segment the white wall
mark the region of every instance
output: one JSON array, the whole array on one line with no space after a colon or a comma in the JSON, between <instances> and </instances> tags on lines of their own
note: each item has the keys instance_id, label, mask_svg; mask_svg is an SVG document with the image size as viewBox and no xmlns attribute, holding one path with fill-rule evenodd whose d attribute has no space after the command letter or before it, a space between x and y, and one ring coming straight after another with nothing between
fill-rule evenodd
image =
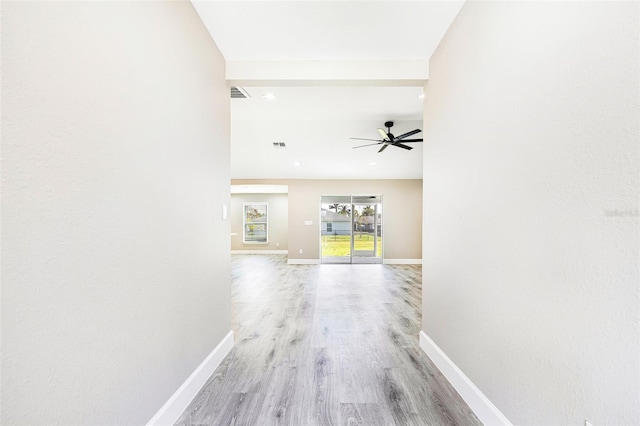
<instances>
[{"instance_id":1,"label":"white wall","mask_svg":"<svg viewBox=\"0 0 640 426\"><path fill-rule=\"evenodd\" d=\"M221 203L229 203L229 93L224 78L224 60L189 2L2 2L2 424L139 424L148 421L230 330L229 223L221 221Z\"/></svg>"},{"instance_id":2,"label":"white wall","mask_svg":"<svg viewBox=\"0 0 640 426\"><path fill-rule=\"evenodd\" d=\"M637 424L640 411L640 306L638 262L639 138L639 4L635 2L467 2L430 61L430 79L425 100L423 329L514 424L582 424L586 418L594 424Z\"/></svg>"}]
</instances>

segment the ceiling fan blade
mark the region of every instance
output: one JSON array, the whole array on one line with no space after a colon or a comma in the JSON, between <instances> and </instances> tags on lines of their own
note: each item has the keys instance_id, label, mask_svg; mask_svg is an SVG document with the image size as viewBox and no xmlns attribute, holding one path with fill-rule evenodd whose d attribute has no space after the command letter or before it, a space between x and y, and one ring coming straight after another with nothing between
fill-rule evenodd
<instances>
[{"instance_id":1,"label":"ceiling fan blade","mask_svg":"<svg viewBox=\"0 0 640 426\"><path fill-rule=\"evenodd\" d=\"M370 144L362 145L354 147L352 147L352 149L364 147L376 145L379 145L383 143L381 142L377 142L379 143L374 143Z\"/></svg>"},{"instance_id":2,"label":"ceiling fan blade","mask_svg":"<svg viewBox=\"0 0 640 426\"><path fill-rule=\"evenodd\" d=\"M409 146L408 146L401 143L394 143L391 145L398 147L408 150L410 150L414 148Z\"/></svg>"},{"instance_id":3,"label":"ceiling fan blade","mask_svg":"<svg viewBox=\"0 0 640 426\"><path fill-rule=\"evenodd\" d=\"M409 132L403 134L399 136L395 137L395 140L399 140L403 139L407 137L415 134L421 132L421 130L420 129L416 129Z\"/></svg>"},{"instance_id":4,"label":"ceiling fan blade","mask_svg":"<svg viewBox=\"0 0 640 426\"><path fill-rule=\"evenodd\" d=\"M349 139L358 140L363 140L374 141L381 142L380 140L367 138L356 138L353 137Z\"/></svg>"},{"instance_id":5,"label":"ceiling fan blade","mask_svg":"<svg viewBox=\"0 0 640 426\"><path fill-rule=\"evenodd\" d=\"M404 139L406 140L401 140L402 143L414 143L421 142L424 140L422 139Z\"/></svg>"},{"instance_id":6,"label":"ceiling fan blade","mask_svg":"<svg viewBox=\"0 0 640 426\"><path fill-rule=\"evenodd\" d=\"M377 129L380 134L383 138L383 139L387 141L391 141L391 140L387 133L381 128L379 128Z\"/></svg>"},{"instance_id":7,"label":"ceiling fan blade","mask_svg":"<svg viewBox=\"0 0 640 426\"><path fill-rule=\"evenodd\" d=\"M378 152L379 153L385 150L389 145L388 143L385 143Z\"/></svg>"}]
</instances>

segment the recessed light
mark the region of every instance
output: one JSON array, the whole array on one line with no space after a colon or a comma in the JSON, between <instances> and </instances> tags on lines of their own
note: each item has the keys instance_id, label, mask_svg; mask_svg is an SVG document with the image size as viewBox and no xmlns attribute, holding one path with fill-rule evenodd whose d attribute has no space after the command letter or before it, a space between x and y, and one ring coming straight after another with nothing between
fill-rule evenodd
<instances>
[{"instance_id":1,"label":"recessed light","mask_svg":"<svg viewBox=\"0 0 640 426\"><path fill-rule=\"evenodd\" d=\"M272 93L267 93L261 96L266 99L271 100L275 99L277 97Z\"/></svg>"},{"instance_id":2,"label":"recessed light","mask_svg":"<svg viewBox=\"0 0 640 426\"><path fill-rule=\"evenodd\" d=\"M424 97L424 93L423 93L419 95L418 96L419 99L423 99Z\"/></svg>"},{"instance_id":3,"label":"recessed light","mask_svg":"<svg viewBox=\"0 0 640 426\"><path fill-rule=\"evenodd\" d=\"M370 166L374 166L378 163L374 162L370 162L369 164Z\"/></svg>"}]
</instances>

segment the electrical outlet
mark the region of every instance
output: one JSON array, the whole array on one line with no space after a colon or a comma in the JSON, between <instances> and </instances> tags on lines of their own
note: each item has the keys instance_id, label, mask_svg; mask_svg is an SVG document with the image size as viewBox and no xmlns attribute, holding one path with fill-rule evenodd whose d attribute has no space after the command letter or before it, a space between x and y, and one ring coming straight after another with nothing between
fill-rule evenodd
<instances>
[{"instance_id":1,"label":"electrical outlet","mask_svg":"<svg viewBox=\"0 0 640 426\"><path fill-rule=\"evenodd\" d=\"M299 254L302 255L303 253L303 249L299 249Z\"/></svg>"},{"instance_id":2,"label":"electrical outlet","mask_svg":"<svg viewBox=\"0 0 640 426\"><path fill-rule=\"evenodd\" d=\"M280 243L278 242L276 242L276 247L279 247L280 245Z\"/></svg>"}]
</instances>

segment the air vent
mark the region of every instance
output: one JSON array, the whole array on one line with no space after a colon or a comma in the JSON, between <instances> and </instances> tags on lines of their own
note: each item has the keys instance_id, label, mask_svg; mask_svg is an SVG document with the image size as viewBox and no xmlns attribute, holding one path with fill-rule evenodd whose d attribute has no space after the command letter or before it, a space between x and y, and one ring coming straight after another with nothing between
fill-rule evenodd
<instances>
[{"instance_id":1,"label":"air vent","mask_svg":"<svg viewBox=\"0 0 640 426\"><path fill-rule=\"evenodd\" d=\"M243 88L241 87L233 86L230 88L231 98L234 99L242 99L249 98L250 96L247 91Z\"/></svg>"},{"instance_id":2,"label":"air vent","mask_svg":"<svg viewBox=\"0 0 640 426\"><path fill-rule=\"evenodd\" d=\"M278 149L282 149L286 148L286 146L284 142L273 142L273 147Z\"/></svg>"}]
</instances>

